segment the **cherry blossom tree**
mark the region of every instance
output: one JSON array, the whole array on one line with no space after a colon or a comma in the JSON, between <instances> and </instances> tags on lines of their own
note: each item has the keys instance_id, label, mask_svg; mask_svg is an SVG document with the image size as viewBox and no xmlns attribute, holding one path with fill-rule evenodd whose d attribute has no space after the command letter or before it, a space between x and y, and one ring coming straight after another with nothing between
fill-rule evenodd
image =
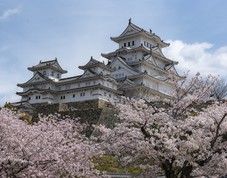
<instances>
[{"instance_id":1,"label":"cherry blossom tree","mask_svg":"<svg viewBox=\"0 0 227 178\"><path fill-rule=\"evenodd\" d=\"M144 170L142 177L156 177L164 174L168 178L189 178L193 176L214 176L216 177L227 174L227 103L223 101L209 101L209 94L212 89L212 85L216 79L210 76L205 80L201 80L199 73L195 77L190 80L185 79L173 78L173 80L176 90L171 99L160 101L156 101L147 102L143 100L137 100L122 98L122 102L115 105L119 112L118 116L120 121L116 123L114 128L108 128L103 125L98 126L101 135L99 139L105 149L107 154L114 155L122 162L126 165L139 165Z\"/></svg>"},{"instance_id":2,"label":"cherry blossom tree","mask_svg":"<svg viewBox=\"0 0 227 178\"><path fill-rule=\"evenodd\" d=\"M97 144L93 143L80 133L82 132L83 126L74 120L70 120L66 118L63 120L59 120L56 116L40 117L40 122L30 125L24 121L20 120L21 114L17 114L7 109L0 109L0 177L12 177L16 178L23 177L34 177L38 178L51 177L57 178L58 177L88 177L86 178L95 177L102 177L97 170L95 170L91 160L95 155L101 155L100 148Z\"/></svg>"}]
</instances>

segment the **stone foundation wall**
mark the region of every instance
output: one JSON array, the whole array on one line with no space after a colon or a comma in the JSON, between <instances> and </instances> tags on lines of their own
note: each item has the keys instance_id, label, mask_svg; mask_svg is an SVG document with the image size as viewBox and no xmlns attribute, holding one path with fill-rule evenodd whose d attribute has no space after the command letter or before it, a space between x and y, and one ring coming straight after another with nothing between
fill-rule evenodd
<instances>
[{"instance_id":1,"label":"stone foundation wall","mask_svg":"<svg viewBox=\"0 0 227 178\"><path fill-rule=\"evenodd\" d=\"M105 124L109 126L110 127L112 127L115 119L114 118L115 116L113 107L108 103L102 100L93 100L91 101L86 101L74 103L58 104L33 104L32 107L34 108L33 115L33 121L37 121L38 119L38 115L40 114L44 115L55 114L62 115L59 117L63 118L64 116L68 116L73 119L76 118L80 118L78 122L85 123L88 125L88 126L85 134L89 136L93 133L93 129L92 125L97 124Z\"/></svg>"}]
</instances>

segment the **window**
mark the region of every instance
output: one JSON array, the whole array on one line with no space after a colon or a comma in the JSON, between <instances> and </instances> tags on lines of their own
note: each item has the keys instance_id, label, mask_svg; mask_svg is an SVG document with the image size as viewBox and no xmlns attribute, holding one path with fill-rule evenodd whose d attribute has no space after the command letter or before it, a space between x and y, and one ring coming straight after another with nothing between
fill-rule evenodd
<instances>
[{"instance_id":1,"label":"window","mask_svg":"<svg viewBox=\"0 0 227 178\"><path fill-rule=\"evenodd\" d=\"M28 100L31 100L31 97L28 97Z\"/></svg>"},{"instance_id":2,"label":"window","mask_svg":"<svg viewBox=\"0 0 227 178\"><path fill-rule=\"evenodd\" d=\"M126 47L126 43L124 43L124 47Z\"/></svg>"},{"instance_id":3,"label":"window","mask_svg":"<svg viewBox=\"0 0 227 178\"><path fill-rule=\"evenodd\" d=\"M85 92L83 92L81 93L80 94L81 97L85 96Z\"/></svg>"},{"instance_id":4,"label":"window","mask_svg":"<svg viewBox=\"0 0 227 178\"><path fill-rule=\"evenodd\" d=\"M128 46L130 46L130 42L128 42Z\"/></svg>"},{"instance_id":5,"label":"window","mask_svg":"<svg viewBox=\"0 0 227 178\"><path fill-rule=\"evenodd\" d=\"M110 99L111 98L111 94L109 94Z\"/></svg>"},{"instance_id":6,"label":"window","mask_svg":"<svg viewBox=\"0 0 227 178\"><path fill-rule=\"evenodd\" d=\"M54 71L52 71L51 74L51 76L54 76Z\"/></svg>"},{"instance_id":7,"label":"window","mask_svg":"<svg viewBox=\"0 0 227 178\"><path fill-rule=\"evenodd\" d=\"M86 86L89 86L90 84L90 82L86 82Z\"/></svg>"},{"instance_id":8,"label":"window","mask_svg":"<svg viewBox=\"0 0 227 178\"><path fill-rule=\"evenodd\" d=\"M66 85L66 90L69 89L70 89L70 85Z\"/></svg>"},{"instance_id":9,"label":"window","mask_svg":"<svg viewBox=\"0 0 227 178\"><path fill-rule=\"evenodd\" d=\"M57 78L60 78L59 72L57 75Z\"/></svg>"},{"instance_id":10,"label":"window","mask_svg":"<svg viewBox=\"0 0 227 178\"><path fill-rule=\"evenodd\" d=\"M75 98L75 94L73 94L73 98Z\"/></svg>"},{"instance_id":11,"label":"window","mask_svg":"<svg viewBox=\"0 0 227 178\"><path fill-rule=\"evenodd\" d=\"M108 93L104 92L104 96L108 95L106 94Z\"/></svg>"},{"instance_id":12,"label":"window","mask_svg":"<svg viewBox=\"0 0 227 178\"><path fill-rule=\"evenodd\" d=\"M61 99L65 99L65 96L61 96Z\"/></svg>"},{"instance_id":13,"label":"window","mask_svg":"<svg viewBox=\"0 0 227 178\"><path fill-rule=\"evenodd\" d=\"M132 46L136 45L135 44L134 40L133 42L132 40Z\"/></svg>"},{"instance_id":14,"label":"window","mask_svg":"<svg viewBox=\"0 0 227 178\"><path fill-rule=\"evenodd\" d=\"M40 96L36 96L36 99L40 99L41 97Z\"/></svg>"}]
</instances>

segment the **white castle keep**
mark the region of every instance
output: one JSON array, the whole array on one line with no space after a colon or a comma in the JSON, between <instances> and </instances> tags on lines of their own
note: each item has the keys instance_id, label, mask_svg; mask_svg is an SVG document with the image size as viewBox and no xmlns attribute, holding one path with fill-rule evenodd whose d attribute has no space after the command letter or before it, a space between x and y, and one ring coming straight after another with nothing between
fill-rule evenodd
<instances>
[{"instance_id":1,"label":"white castle keep","mask_svg":"<svg viewBox=\"0 0 227 178\"><path fill-rule=\"evenodd\" d=\"M33 72L33 77L25 83L18 84L19 87L23 88L23 92L18 92L16 93L22 97L20 103L38 104L53 103L68 103L99 99L104 101L117 102L120 96L124 96L134 98L140 98L149 99L149 98L157 95L163 98L170 97L174 89L174 87L169 79L169 74L171 71L177 74L174 66L178 63L165 57L162 52L162 49L169 46L169 44L164 42L161 38L151 31L148 32L132 23L130 18L129 22L125 30L118 37L111 37L111 40L119 44L119 48L113 52L101 54L104 58L108 59L108 64L98 61L91 57L90 61L83 66L79 66L79 69L84 70L82 75L65 78L61 76L67 72L59 64L57 59L46 61L40 61L40 63L27 69Z\"/></svg>"}]
</instances>

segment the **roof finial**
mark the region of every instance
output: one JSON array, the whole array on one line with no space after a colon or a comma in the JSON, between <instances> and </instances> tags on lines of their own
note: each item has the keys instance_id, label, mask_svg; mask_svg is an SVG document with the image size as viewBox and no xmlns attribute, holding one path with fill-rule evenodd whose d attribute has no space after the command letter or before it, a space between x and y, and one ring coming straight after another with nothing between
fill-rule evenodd
<instances>
[{"instance_id":1,"label":"roof finial","mask_svg":"<svg viewBox=\"0 0 227 178\"><path fill-rule=\"evenodd\" d=\"M56 62L57 61L57 57L55 57Z\"/></svg>"},{"instance_id":2,"label":"roof finial","mask_svg":"<svg viewBox=\"0 0 227 178\"><path fill-rule=\"evenodd\" d=\"M131 20L132 20L130 16L129 20L129 24L131 24Z\"/></svg>"},{"instance_id":3,"label":"roof finial","mask_svg":"<svg viewBox=\"0 0 227 178\"><path fill-rule=\"evenodd\" d=\"M150 32L152 35L152 30L150 28Z\"/></svg>"},{"instance_id":4,"label":"roof finial","mask_svg":"<svg viewBox=\"0 0 227 178\"><path fill-rule=\"evenodd\" d=\"M93 58L93 57L92 55L90 60L94 59Z\"/></svg>"}]
</instances>

